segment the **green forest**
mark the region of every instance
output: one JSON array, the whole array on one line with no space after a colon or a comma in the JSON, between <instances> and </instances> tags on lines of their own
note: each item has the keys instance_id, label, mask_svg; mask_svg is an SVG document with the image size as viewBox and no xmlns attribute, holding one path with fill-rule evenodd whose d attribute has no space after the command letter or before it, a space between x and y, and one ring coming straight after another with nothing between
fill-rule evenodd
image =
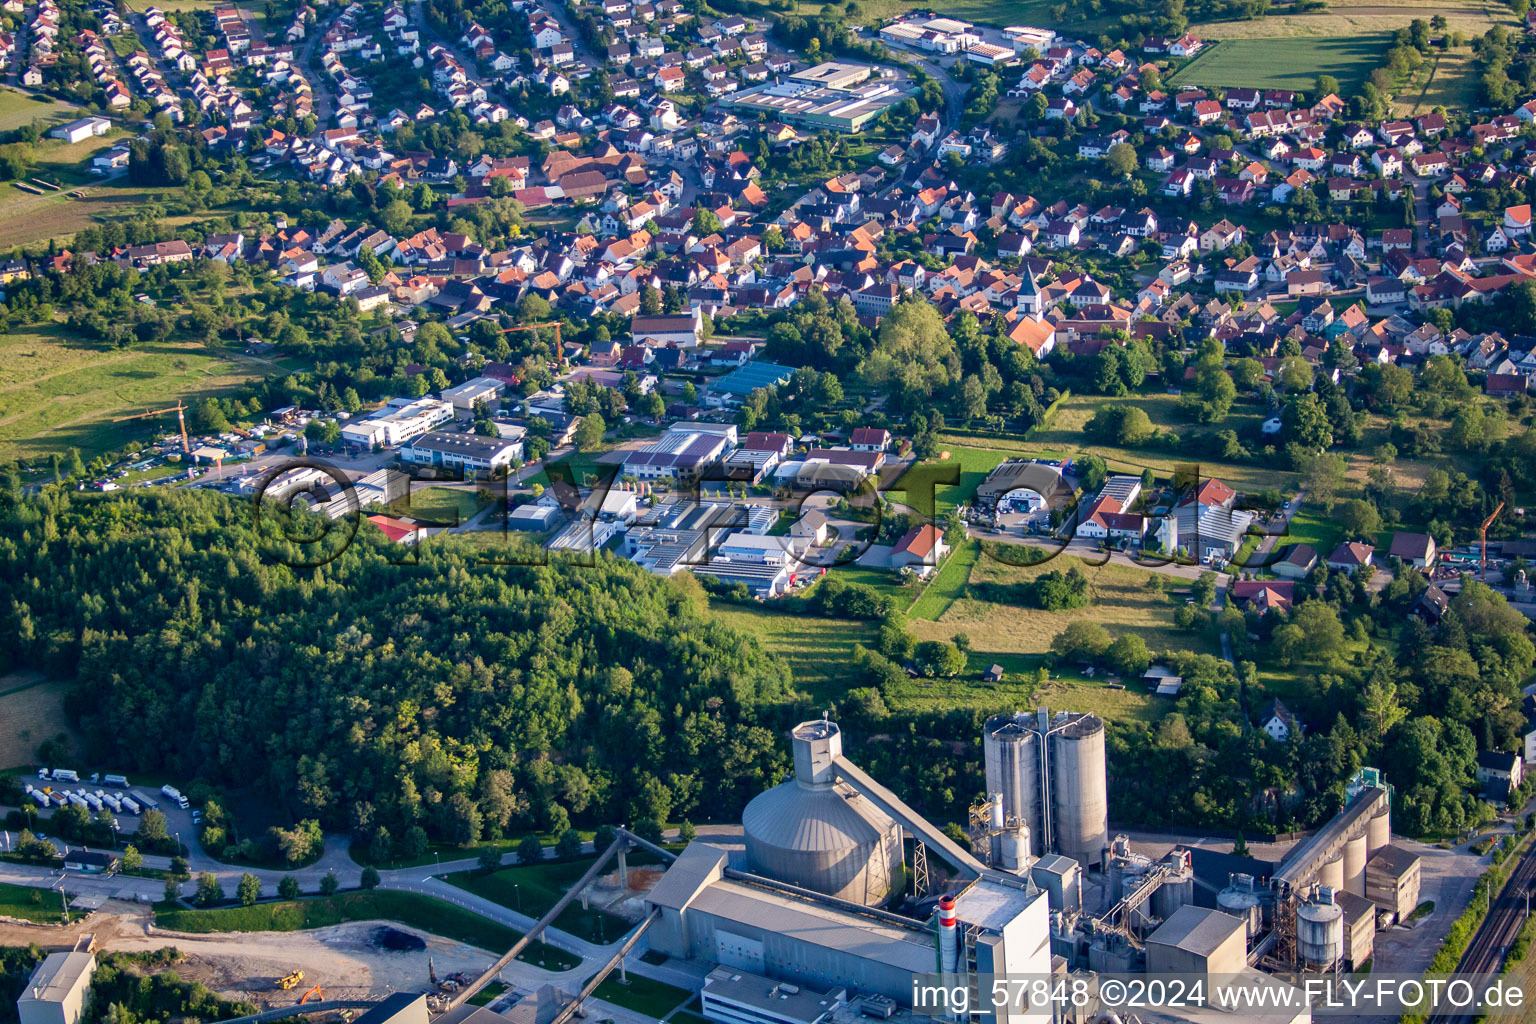
<instances>
[{"instance_id":1,"label":"green forest","mask_svg":"<svg viewBox=\"0 0 1536 1024\"><path fill-rule=\"evenodd\" d=\"M0 606L5 661L43 665L53 675L79 677L68 706L95 756L131 771L157 770L226 787L258 783L300 819L313 819L370 843L373 854L416 856L433 840L461 845L529 828L561 832L575 819L637 823L732 811L775 778L785 765L773 732L759 723L760 710L788 696L787 670L753 641L705 618L703 592L691 577L673 585L629 564L515 566L484 563L481 552L440 543L416 565L396 564L401 552L368 526L341 556L317 569L289 569L263 558L263 537L245 505L213 495L175 492L102 500L50 489L43 498L9 502L0 519Z\"/></svg>"}]
</instances>

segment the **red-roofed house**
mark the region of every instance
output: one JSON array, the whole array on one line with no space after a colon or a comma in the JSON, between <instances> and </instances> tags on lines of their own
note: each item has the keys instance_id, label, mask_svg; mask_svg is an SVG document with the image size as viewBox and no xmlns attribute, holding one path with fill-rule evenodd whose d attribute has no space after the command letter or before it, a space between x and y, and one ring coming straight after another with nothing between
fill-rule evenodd
<instances>
[{"instance_id":1,"label":"red-roofed house","mask_svg":"<svg viewBox=\"0 0 1536 1024\"><path fill-rule=\"evenodd\" d=\"M889 561L893 568L911 567L920 568L936 566L949 551L939 527L929 524L913 528L904 535L893 548Z\"/></svg>"}]
</instances>

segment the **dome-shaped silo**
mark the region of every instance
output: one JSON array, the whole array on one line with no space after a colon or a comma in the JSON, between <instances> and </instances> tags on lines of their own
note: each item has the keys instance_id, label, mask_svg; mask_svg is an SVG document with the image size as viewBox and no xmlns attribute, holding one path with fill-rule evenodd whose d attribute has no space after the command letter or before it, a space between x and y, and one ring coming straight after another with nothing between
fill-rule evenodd
<instances>
[{"instance_id":1,"label":"dome-shaped silo","mask_svg":"<svg viewBox=\"0 0 1536 1024\"><path fill-rule=\"evenodd\" d=\"M1040 767L1039 748L1040 738L1029 715L1001 714L988 719L984 729L984 764L988 794L1001 794L1005 818L1016 820L1029 830L1030 854L1039 854L1040 828L1038 797Z\"/></svg>"},{"instance_id":2,"label":"dome-shaped silo","mask_svg":"<svg viewBox=\"0 0 1536 1024\"><path fill-rule=\"evenodd\" d=\"M1097 716L1085 713L1051 734L1051 757L1052 763L1050 800L1054 819L1054 839L1058 852L1088 865L1100 865L1108 842L1107 823L1107 771L1104 724Z\"/></svg>"},{"instance_id":3,"label":"dome-shaped silo","mask_svg":"<svg viewBox=\"0 0 1536 1024\"><path fill-rule=\"evenodd\" d=\"M1261 900L1252 875L1236 874L1231 876L1229 886L1221 890L1216 896L1217 908L1223 912L1243 920L1246 926L1246 940L1250 945L1261 929Z\"/></svg>"},{"instance_id":4,"label":"dome-shaped silo","mask_svg":"<svg viewBox=\"0 0 1536 1024\"><path fill-rule=\"evenodd\" d=\"M796 777L753 798L742 813L748 869L767 877L857 903L875 905L884 902L893 883L900 877L902 850L900 827L861 795L833 778L829 763L842 752L836 724L820 721L799 725L793 733Z\"/></svg>"}]
</instances>

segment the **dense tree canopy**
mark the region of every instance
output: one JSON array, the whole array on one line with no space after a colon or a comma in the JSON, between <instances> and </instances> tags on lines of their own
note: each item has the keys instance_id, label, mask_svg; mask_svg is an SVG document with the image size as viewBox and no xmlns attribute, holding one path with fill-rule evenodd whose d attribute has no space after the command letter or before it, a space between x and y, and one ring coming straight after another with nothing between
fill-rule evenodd
<instances>
[{"instance_id":1,"label":"dense tree canopy","mask_svg":"<svg viewBox=\"0 0 1536 1024\"><path fill-rule=\"evenodd\" d=\"M293 815L401 844L418 831L459 844L571 815L657 821L696 810L728 814L775 777L780 764L773 733L757 724L757 709L786 692L785 668L750 639L703 618L691 595L627 563L494 565L450 541L410 562L365 523L354 544L333 562L313 570L293 570L268 561L246 507L214 496L171 492L92 500L65 494L11 505L0 520L0 602L6 659L79 674L69 707L95 751L117 764L231 785L255 782L280 798Z\"/></svg>"}]
</instances>

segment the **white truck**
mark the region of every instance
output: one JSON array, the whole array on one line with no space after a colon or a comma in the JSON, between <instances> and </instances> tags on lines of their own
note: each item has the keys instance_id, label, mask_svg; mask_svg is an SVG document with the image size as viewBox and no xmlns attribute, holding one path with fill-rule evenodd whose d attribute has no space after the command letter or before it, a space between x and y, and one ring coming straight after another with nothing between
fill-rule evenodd
<instances>
[{"instance_id":1,"label":"white truck","mask_svg":"<svg viewBox=\"0 0 1536 1024\"><path fill-rule=\"evenodd\" d=\"M33 800L41 807L47 808L52 805L48 794L37 790L33 790L30 795Z\"/></svg>"},{"instance_id":2,"label":"white truck","mask_svg":"<svg viewBox=\"0 0 1536 1024\"><path fill-rule=\"evenodd\" d=\"M108 774L103 777L104 784L118 788L126 789L129 785L128 781L125 776L116 774Z\"/></svg>"},{"instance_id":3,"label":"white truck","mask_svg":"<svg viewBox=\"0 0 1536 1024\"><path fill-rule=\"evenodd\" d=\"M52 775L53 780L57 781L74 783L79 781L78 775L75 771L66 769L54 769Z\"/></svg>"},{"instance_id":4,"label":"white truck","mask_svg":"<svg viewBox=\"0 0 1536 1024\"><path fill-rule=\"evenodd\" d=\"M98 790L95 795L109 808L114 812L121 813L123 809L120 801L117 796L106 792Z\"/></svg>"},{"instance_id":5,"label":"white truck","mask_svg":"<svg viewBox=\"0 0 1536 1024\"><path fill-rule=\"evenodd\" d=\"M132 797L124 795L120 798L121 808L129 814L138 815L141 811L141 807Z\"/></svg>"},{"instance_id":6,"label":"white truck","mask_svg":"<svg viewBox=\"0 0 1536 1024\"><path fill-rule=\"evenodd\" d=\"M162 787L161 792L168 800L182 809L187 809L189 805L187 798L174 787L168 784Z\"/></svg>"}]
</instances>

